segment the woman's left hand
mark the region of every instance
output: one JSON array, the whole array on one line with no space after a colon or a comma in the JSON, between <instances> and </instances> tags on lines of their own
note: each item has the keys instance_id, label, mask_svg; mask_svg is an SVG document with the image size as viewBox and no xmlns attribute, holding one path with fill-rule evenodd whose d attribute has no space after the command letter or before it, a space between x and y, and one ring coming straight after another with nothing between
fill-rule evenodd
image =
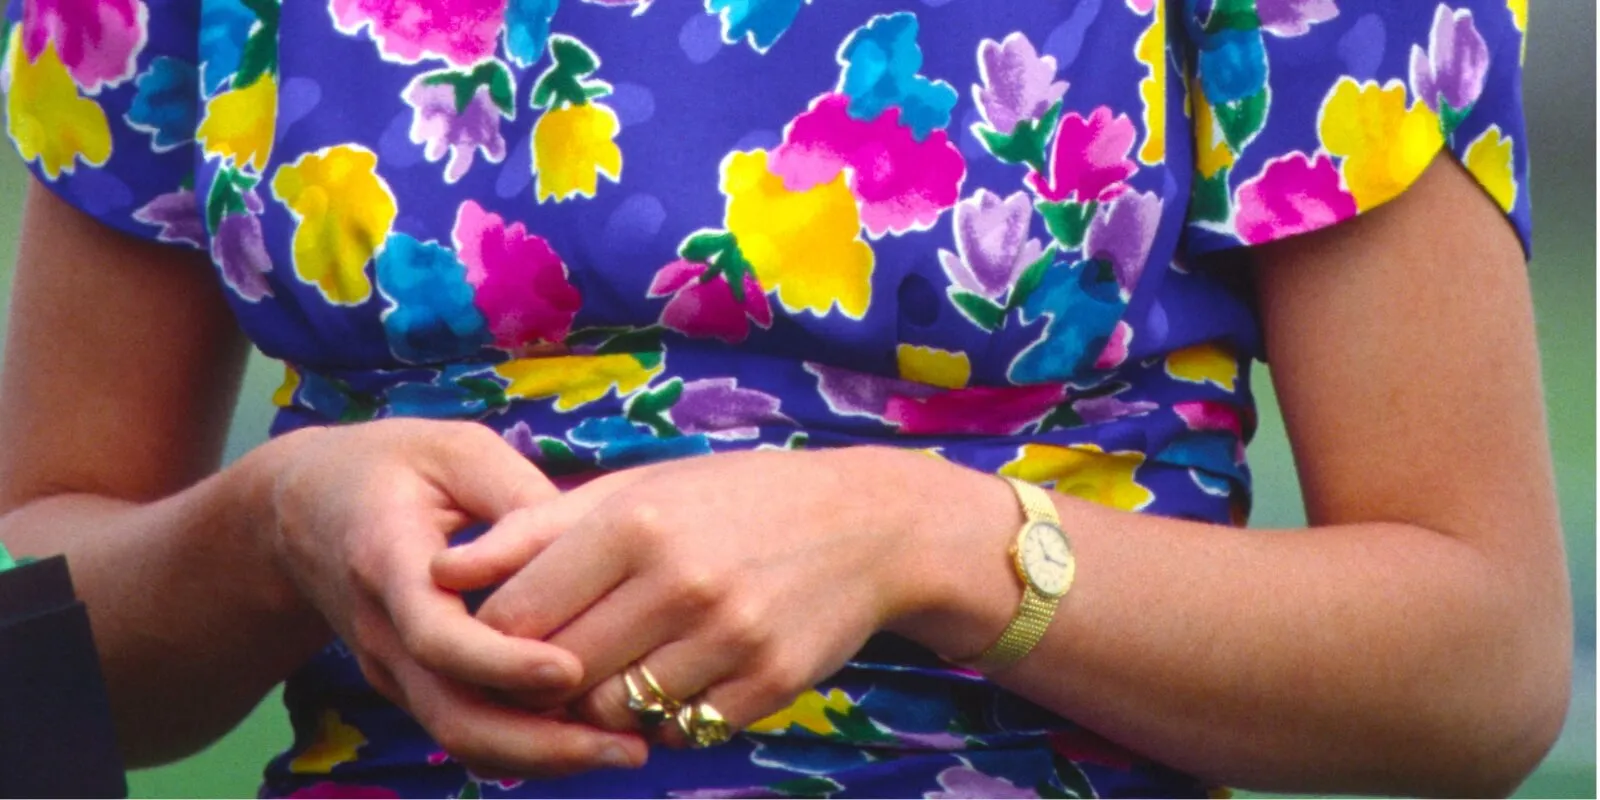
<instances>
[{"instance_id":1,"label":"woman's left hand","mask_svg":"<svg viewBox=\"0 0 1600 800\"><path fill-rule=\"evenodd\" d=\"M514 513L473 543L442 552L433 562L433 578L444 587L465 591L504 581L478 611L479 619L508 634L545 640L576 655L584 666L585 681L571 695L543 700L551 705L578 698L573 710L595 724L617 731L638 728L622 675L635 662L648 668L669 698L709 702L736 730L781 709L845 663L875 631L916 610L925 598L916 578L929 553L912 540L911 505L922 493L903 469L905 455L846 450L805 452L773 451L722 454L629 470L599 478L543 505ZM661 729L669 744L683 740L670 723Z\"/></svg>"}]
</instances>

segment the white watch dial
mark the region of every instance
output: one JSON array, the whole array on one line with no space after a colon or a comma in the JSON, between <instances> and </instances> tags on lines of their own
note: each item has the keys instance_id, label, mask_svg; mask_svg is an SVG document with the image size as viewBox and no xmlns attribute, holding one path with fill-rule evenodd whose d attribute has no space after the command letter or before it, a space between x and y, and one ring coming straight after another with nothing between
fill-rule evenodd
<instances>
[{"instance_id":1,"label":"white watch dial","mask_svg":"<svg viewBox=\"0 0 1600 800\"><path fill-rule=\"evenodd\" d=\"M1019 562L1029 582L1038 591L1049 596L1059 596L1070 587L1075 566L1068 540L1059 527L1048 522L1034 522L1022 533L1018 551Z\"/></svg>"}]
</instances>

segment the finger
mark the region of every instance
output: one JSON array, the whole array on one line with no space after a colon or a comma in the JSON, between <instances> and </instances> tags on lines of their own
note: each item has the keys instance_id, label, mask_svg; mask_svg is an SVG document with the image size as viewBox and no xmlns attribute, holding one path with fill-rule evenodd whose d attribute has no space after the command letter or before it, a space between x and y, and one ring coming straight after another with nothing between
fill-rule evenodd
<instances>
[{"instance_id":1,"label":"finger","mask_svg":"<svg viewBox=\"0 0 1600 800\"><path fill-rule=\"evenodd\" d=\"M654 734L666 741L682 744L682 737L673 735L671 720L653 730L644 730L639 714L629 707L630 691L625 676L630 668L643 667L654 677L662 693L679 705L694 699L713 687L735 675L743 662L743 654L729 647L708 647L706 642L680 639L664 645L606 678L573 705L578 718L603 729L615 731L640 731ZM655 696L642 671L634 668L631 675L635 689L647 699Z\"/></svg>"},{"instance_id":2,"label":"finger","mask_svg":"<svg viewBox=\"0 0 1600 800\"><path fill-rule=\"evenodd\" d=\"M435 556L432 568L434 579L442 586L459 590L475 589L505 581L540 553L554 538L571 529L597 508L620 487L638 479L638 470L628 470L598 478L555 498L548 499L531 508L519 510L504 517L474 541L450 548Z\"/></svg>"},{"instance_id":3,"label":"finger","mask_svg":"<svg viewBox=\"0 0 1600 800\"><path fill-rule=\"evenodd\" d=\"M460 596L437 587L428 572L429 546L415 537L400 537L393 543L389 580L383 585L382 598L405 652L426 668L469 684L513 691L559 691L575 685L582 677L582 664L572 654L543 641L506 635L469 614Z\"/></svg>"},{"instance_id":4,"label":"finger","mask_svg":"<svg viewBox=\"0 0 1600 800\"><path fill-rule=\"evenodd\" d=\"M598 527L590 524L601 513L589 517L556 539L498 588L478 609L477 618L499 631L518 637L544 639L581 614L620 583L627 576L631 557L611 527L602 522Z\"/></svg>"},{"instance_id":5,"label":"finger","mask_svg":"<svg viewBox=\"0 0 1600 800\"><path fill-rule=\"evenodd\" d=\"M519 508L531 507L560 496L560 492L541 470L491 429L478 422L451 423L438 434L428 437L427 442L433 457L428 475L436 485L458 503L463 510L479 519L495 521Z\"/></svg>"},{"instance_id":6,"label":"finger","mask_svg":"<svg viewBox=\"0 0 1600 800\"><path fill-rule=\"evenodd\" d=\"M585 725L555 720L488 703L477 693L433 673L408 658L394 664L396 678L404 688L412 715L425 727L443 749L458 760L475 764L496 774L535 777L553 777L603 767L637 767L647 759L647 745L640 737L607 732Z\"/></svg>"},{"instance_id":7,"label":"finger","mask_svg":"<svg viewBox=\"0 0 1600 800\"><path fill-rule=\"evenodd\" d=\"M548 638L550 644L572 654L583 665L584 681L572 689L568 699L586 692L606 678L617 676L629 665L662 646L681 638L702 625L712 605L701 597L686 597L672 593L658 581L645 578L636 578L625 582ZM732 652L735 657L744 653L742 644L727 642L720 652Z\"/></svg>"}]
</instances>

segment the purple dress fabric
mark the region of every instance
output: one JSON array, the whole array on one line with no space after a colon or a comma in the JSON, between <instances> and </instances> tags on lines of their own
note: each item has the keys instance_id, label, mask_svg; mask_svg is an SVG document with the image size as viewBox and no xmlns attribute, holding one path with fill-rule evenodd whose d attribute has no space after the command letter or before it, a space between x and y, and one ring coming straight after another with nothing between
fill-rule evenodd
<instances>
[{"instance_id":1,"label":"purple dress fabric","mask_svg":"<svg viewBox=\"0 0 1600 800\"><path fill-rule=\"evenodd\" d=\"M82 211L128 234L208 251L240 323L261 351L287 365L273 431L398 416L480 420L550 473L565 478L732 449L897 445L1132 512L1243 525L1251 497L1244 447L1255 426L1248 367L1264 350L1240 256L1247 247L1331 226L1393 199L1442 151L1460 160L1528 243L1527 151L1519 98L1527 0L1392 3L1387 0L319 0L12 0L1 39L9 138L45 184ZM727 745L697 752L655 752L646 769L509 783L476 779L364 682L345 648L335 643L287 681L295 741L265 768L262 796L865 796L869 797L1202 796L1216 790L1014 696L905 642L880 635L839 673Z\"/></svg>"}]
</instances>

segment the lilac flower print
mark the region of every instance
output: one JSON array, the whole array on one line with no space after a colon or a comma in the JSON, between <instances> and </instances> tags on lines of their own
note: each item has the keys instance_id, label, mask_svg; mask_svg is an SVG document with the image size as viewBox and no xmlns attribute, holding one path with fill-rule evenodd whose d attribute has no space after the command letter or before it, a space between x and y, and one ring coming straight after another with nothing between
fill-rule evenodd
<instances>
[{"instance_id":1,"label":"lilac flower print","mask_svg":"<svg viewBox=\"0 0 1600 800\"><path fill-rule=\"evenodd\" d=\"M1103 206L1090 224L1084 240L1084 256L1091 258L1104 259L1111 264L1123 297L1127 299L1138 282L1146 265L1161 218L1162 201L1155 193L1127 191Z\"/></svg>"},{"instance_id":2,"label":"lilac flower print","mask_svg":"<svg viewBox=\"0 0 1600 800\"><path fill-rule=\"evenodd\" d=\"M979 48L980 70L982 85L974 87L974 97L988 124L1000 134L1010 135L1020 121L1041 119L1069 88L1066 82L1056 80L1057 64L1053 56L1040 56L1031 42L1022 33L1013 33L1000 42L985 39Z\"/></svg>"},{"instance_id":3,"label":"lilac flower print","mask_svg":"<svg viewBox=\"0 0 1600 800\"><path fill-rule=\"evenodd\" d=\"M1444 116L1447 130L1451 130L1481 95L1489 62L1488 44L1477 30L1470 9L1454 11L1441 4L1436 10L1427 51L1423 51L1420 45L1413 45L1411 53L1410 80L1413 93L1430 108ZM1453 111L1455 120L1449 119Z\"/></svg>"},{"instance_id":4,"label":"lilac flower print","mask_svg":"<svg viewBox=\"0 0 1600 800\"><path fill-rule=\"evenodd\" d=\"M1309 32L1313 24L1329 21L1339 15L1335 0L1257 0L1256 9L1263 29L1276 36L1285 38L1303 35Z\"/></svg>"},{"instance_id":5,"label":"lilac flower print","mask_svg":"<svg viewBox=\"0 0 1600 800\"><path fill-rule=\"evenodd\" d=\"M790 422L789 418L779 412L780 400L776 397L756 390L739 388L735 378L713 378L684 383L681 395L671 409L671 420L684 435L705 434L715 439L752 439L759 435L759 424Z\"/></svg>"},{"instance_id":6,"label":"lilac flower print","mask_svg":"<svg viewBox=\"0 0 1600 800\"><path fill-rule=\"evenodd\" d=\"M945 769L936 777L943 790L925 793L925 797L941 800L954 800L960 798L1036 798L1040 795L1033 790L1017 786L1004 778L986 774L970 766L964 765Z\"/></svg>"},{"instance_id":7,"label":"lilac flower print","mask_svg":"<svg viewBox=\"0 0 1600 800\"><path fill-rule=\"evenodd\" d=\"M187 243L197 247L204 247L206 232L197 197L192 189L184 188L176 191L159 195L133 213L133 218L142 223L159 226L157 237L159 241L171 243Z\"/></svg>"},{"instance_id":8,"label":"lilac flower print","mask_svg":"<svg viewBox=\"0 0 1600 800\"><path fill-rule=\"evenodd\" d=\"M1011 288L1024 270L1041 257L1044 248L1039 241L1028 237L1034 210L1032 201L1026 192L1017 192L1004 199L985 189L980 190L957 205L953 217L956 253L939 250L941 266L954 284L964 290L996 301Z\"/></svg>"},{"instance_id":9,"label":"lilac flower print","mask_svg":"<svg viewBox=\"0 0 1600 800\"><path fill-rule=\"evenodd\" d=\"M221 218L211 237L210 250L212 260L217 266L226 285L244 300L254 303L274 294L264 275L274 267L266 250L259 215L263 210L263 203L253 189L242 193L245 213L230 213Z\"/></svg>"},{"instance_id":10,"label":"lilac flower print","mask_svg":"<svg viewBox=\"0 0 1600 800\"><path fill-rule=\"evenodd\" d=\"M497 86L489 80L474 80L482 71L481 67L472 77L463 77L456 73L430 73L416 77L401 95L414 110L409 136L412 142L425 145L424 156L431 162L440 161L448 151L449 159L445 172L446 183L455 183L470 169L479 151L492 163L499 163L505 158L506 146L499 124L509 103L510 86ZM465 104L460 103L463 92L469 92Z\"/></svg>"}]
</instances>

